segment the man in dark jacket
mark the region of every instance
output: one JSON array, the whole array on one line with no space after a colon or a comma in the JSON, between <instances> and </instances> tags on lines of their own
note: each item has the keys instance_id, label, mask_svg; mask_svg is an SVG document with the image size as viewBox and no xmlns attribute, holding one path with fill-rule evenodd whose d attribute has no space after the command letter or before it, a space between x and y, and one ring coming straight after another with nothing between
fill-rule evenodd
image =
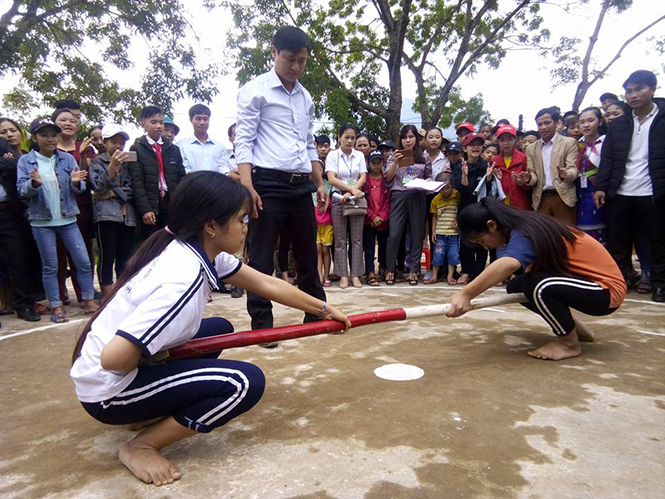
<instances>
[{"instance_id":1,"label":"man in dark jacket","mask_svg":"<svg viewBox=\"0 0 665 499\"><path fill-rule=\"evenodd\" d=\"M6 264L9 285L14 294L13 308L16 312L19 318L29 321L39 321L40 317L34 309L34 303L36 296L36 290L33 282L35 275L30 266L29 234L26 228L24 216L26 206L19 197L17 191L17 158L13 157L13 152L4 138L0 138L0 257Z\"/></svg>"},{"instance_id":2,"label":"man in dark jacket","mask_svg":"<svg viewBox=\"0 0 665 499\"><path fill-rule=\"evenodd\" d=\"M137 139L129 150L137 152L137 161L129 164L129 168L132 179L132 188L134 201L141 223L141 235L144 240L157 230L162 229L167 225L170 199L177 185L185 175L182 157L179 148L169 141L162 138L164 124L162 110L155 106L146 106L141 111L141 126L146 130L146 135Z\"/></svg>"},{"instance_id":3,"label":"man in dark jacket","mask_svg":"<svg viewBox=\"0 0 665 499\"><path fill-rule=\"evenodd\" d=\"M630 75L623 85L627 101L633 111L612 121L603 144L594 200L599 208L607 201L608 223L608 249L628 281L634 237L647 236L651 244L651 273L652 299L657 302L665 302L665 202L665 99L653 97L658 83L656 77L651 71L639 70Z\"/></svg>"}]
</instances>

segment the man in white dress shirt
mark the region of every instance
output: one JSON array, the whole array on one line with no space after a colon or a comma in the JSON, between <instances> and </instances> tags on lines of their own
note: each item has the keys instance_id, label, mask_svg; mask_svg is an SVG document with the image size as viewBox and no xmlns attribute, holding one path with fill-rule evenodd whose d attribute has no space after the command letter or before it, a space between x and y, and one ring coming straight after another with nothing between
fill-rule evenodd
<instances>
[{"instance_id":1,"label":"man in white dress shirt","mask_svg":"<svg viewBox=\"0 0 665 499\"><path fill-rule=\"evenodd\" d=\"M186 173L204 170L219 171L219 163L229 155L222 141L210 138L208 134L211 112L209 108L202 104L196 104L190 108L189 113L190 120L193 128L193 135L180 140L177 144L181 151L184 166Z\"/></svg>"},{"instance_id":2,"label":"man in white dress shirt","mask_svg":"<svg viewBox=\"0 0 665 499\"><path fill-rule=\"evenodd\" d=\"M271 50L274 66L272 70L256 78L240 89L238 96L236 137L234 144L236 160L242 182L252 193L252 217L249 224L248 245L249 266L269 275L274 271L273 254L277 240L285 226L292 230L293 253L298 269L298 286L302 291L325 301L326 297L317 272L316 223L311 194L316 190L318 201L322 206L329 197L324 187L313 135L314 106L310 94L298 81L304 71L311 48L311 39L301 30L294 27L283 27L275 33ZM247 308L252 320L252 330L273 327L272 303L266 299L248 292ZM309 314L304 317L306 322L317 320L316 316Z\"/></svg>"}]
</instances>

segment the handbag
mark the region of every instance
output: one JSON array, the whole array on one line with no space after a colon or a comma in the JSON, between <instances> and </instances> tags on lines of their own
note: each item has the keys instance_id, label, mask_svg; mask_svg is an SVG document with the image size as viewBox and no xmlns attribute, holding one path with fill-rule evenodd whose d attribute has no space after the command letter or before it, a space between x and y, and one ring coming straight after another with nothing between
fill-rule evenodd
<instances>
[{"instance_id":1,"label":"handbag","mask_svg":"<svg viewBox=\"0 0 665 499\"><path fill-rule=\"evenodd\" d=\"M367 215L367 200L363 198L361 199L354 199L352 204L348 202L342 204L343 214L344 217L350 216Z\"/></svg>"}]
</instances>

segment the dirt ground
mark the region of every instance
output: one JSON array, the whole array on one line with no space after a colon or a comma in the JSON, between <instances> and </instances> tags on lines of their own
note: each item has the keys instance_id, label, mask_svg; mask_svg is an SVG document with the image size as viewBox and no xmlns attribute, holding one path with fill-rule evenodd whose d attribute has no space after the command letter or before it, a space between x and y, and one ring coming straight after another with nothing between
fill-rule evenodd
<instances>
[{"instance_id":1,"label":"dirt ground","mask_svg":"<svg viewBox=\"0 0 665 499\"><path fill-rule=\"evenodd\" d=\"M85 317L70 306L71 324L28 323L3 316L0 331L0 425L0 498L369 498L663 498L665 487L665 308L631 292L625 305L609 318L584 318L597 335L597 343L584 345L583 356L558 363L529 358L524 352L551 339L544 322L518 305L473 312L459 319L434 318L362 327L343 335L321 336L288 341L271 351L257 347L227 350L221 356L253 362L265 371L268 383L265 396L253 410L214 432L175 445L165 453L180 466L184 476L178 483L160 488L140 483L117 460L117 447L134 435L128 428L105 426L90 418L78 404L68 374L71 352ZM445 285L428 286L331 290L328 299L348 313L440 303L454 291ZM244 301L216 293L207 313L231 318L238 330L249 329ZM424 369L424 376L414 381L389 381L375 376L375 368L392 363L405 363ZM276 306L276 326L300 321L301 313Z\"/></svg>"}]
</instances>

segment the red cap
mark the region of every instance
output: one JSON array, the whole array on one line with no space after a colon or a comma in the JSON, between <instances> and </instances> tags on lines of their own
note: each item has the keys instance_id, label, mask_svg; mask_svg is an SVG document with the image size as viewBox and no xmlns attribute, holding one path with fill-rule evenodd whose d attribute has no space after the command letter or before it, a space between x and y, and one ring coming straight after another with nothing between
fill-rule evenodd
<instances>
[{"instance_id":1,"label":"red cap","mask_svg":"<svg viewBox=\"0 0 665 499\"><path fill-rule=\"evenodd\" d=\"M475 133L475 130L474 125L468 122L465 122L460 124L456 127L456 131L457 131L461 128L467 129L470 133Z\"/></svg>"},{"instance_id":2,"label":"red cap","mask_svg":"<svg viewBox=\"0 0 665 499\"><path fill-rule=\"evenodd\" d=\"M515 137L517 137L517 133L515 128L511 125L502 125L497 129L496 136L498 139L502 134L507 133L511 134Z\"/></svg>"},{"instance_id":3,"label":"red cap","mask_svg":"<svg viewBox=\"0 0 665 499\"><path fill-rule=\"evenodd\" d=\"M485 140L483 136L479 134L471 133L464 138L463 147L467 147L471 142L477 139L482 140L480 141L484 144Z\"/></svg>"}]
</instances>

